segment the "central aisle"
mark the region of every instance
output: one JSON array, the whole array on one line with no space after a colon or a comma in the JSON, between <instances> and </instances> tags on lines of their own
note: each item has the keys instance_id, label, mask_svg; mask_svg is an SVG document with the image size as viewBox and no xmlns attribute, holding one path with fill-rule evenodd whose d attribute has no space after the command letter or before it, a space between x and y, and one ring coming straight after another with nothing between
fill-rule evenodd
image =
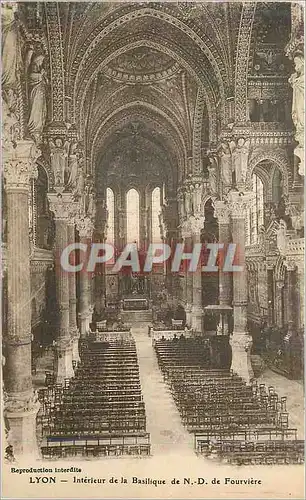
<instances>
[{"instance_id":1,"label":"central aisle","mask_svg":"<svg viewBox=\"0 0 306 500\"><path fill-rule=\"evenodd\" d=\"M147 426L147 430L151 435L152 455L172 455L188 457L194 457L193 446L193 436L186 431L181 422L180 416L169 390L163 379L152 344L152 340L148 335L148 327L149 323L134 324L131 330L136 343L143 396L146 408Z\"/></svg>"}]
</instances>

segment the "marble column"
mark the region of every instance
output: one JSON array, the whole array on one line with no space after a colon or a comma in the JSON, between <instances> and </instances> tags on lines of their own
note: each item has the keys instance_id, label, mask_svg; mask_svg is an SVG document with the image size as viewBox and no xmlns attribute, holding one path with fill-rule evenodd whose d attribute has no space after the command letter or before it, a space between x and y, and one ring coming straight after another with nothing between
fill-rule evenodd
<instances>
[{"instance_id":1,"label":"marble column","mask_svg":"<svg viewBox=\"0 0 306 500\"><path fill-rule=\"evenodd\" d=\"M28 199L31 179L37 175L37 169L34 163L39 153L31 141L18 141L11 150L4 150L4 172L7 203L7 293L7 328L4 332L5 368L4 387L5 391L4 404L4 414L8 430L8 442L13 448L13 453L16 459L26 456L31 457L38 456L38 451L36 435L36 417L39 407L36 395L33 391L31 369L31 306L29 220Z\"/></svg>"},{"instance_id":2,"label":"marble column","mask_svg":"<svg viewBox=\"0 0 306 500\"><path fill-rule=\"evenodd\" d=\"M193 290L193 278L192 273L188 271L189 262L186 262L185 269L185 279L184 296L183 298L185 306L186 318L187 327L191 327L192 321L192 312ZM181 224L181 233L186 252L192 252L192 237L190 225L188 223L188 219Z\"/></svg>"},{"instance_id":3,"label":"marble column","mask_svg":"<svg viewBox=\"0 0 306 500\"><path fill-rule=\"evenodd\" d=\"M77 306L76 289L76 276L75 272L70 272L68 276L69 284L69 322L70 334L72 342L72 360L78 363L80 361L79 350L79 341L80 333L77 326L77 311L76 304ZM75 242L75 223L73 218L68 224L68 244L71 244ZM71 264L76 264L76 256L74 251L70 255L70 260Z\"/></svg>"},{"instance_id":4,"label":"marble column","mask_svg":"<svg viewBox=\"0 0 306 500\"><path fill-rule=\"evenodd\" d=\"M199 258L199 263L196 271L192 273L192 297L191 320L191 326L194 331L198 333L202 333L203 327L203 317L202 294L202 278L201 263ZM192 236L193 245L201 243L201 232L204 226L204 217L200 217L190 216L189 221L191 226Z\"/></svg>"},{"instance_id":5,"label":"marble column","mask_svg":"<svg viewBox=\"0 0 306 500\"><path fill-rule=\"evenodd\" d=\"M96 270L94 274L94 305L96 309L98 316L102 316L105 309L105 296L106 284L105 280L106 268L105 263L97 264ZM94 237L94 242L101 243L106 243L106 228L107 224L108 212L106 206L105 197L100 192L97 196L97 206L95 226Z\"/></svg>"},{"instance_id":6,"label":"marble column","mask_svg":"<svg viewBox=\"0 0 306 500\"><path fill-rule=\"evenodd\" d=\"M70 193L48 193L48 197L50 210L54 213L55 225L55 263L56 285L56 296L58 311L58 327L56 343L56 383L63 383L65 379L68 379L74 376L72 361L72 357L73 345L70 333L69 288L69 273L61 266L61 257L63 250L68 246L68 224L71 220L73 207L75 203Z\"/></svg>"},{"instance_id":7,"label":"marble column","mask_svg":"<svg viewBox=\"0 0 306 500\"><path fill-rule=\"evenodd\" d=\"M219 233L219 243L224 245L222 251L219 251L220 258L219 275L219 304L223 306L232 306L232 278L231 273L223 271L224 262L228 246L231 241L230 218L230 212L227 204L223 201L216 201L214 204L214 216L218 219ZM229 332L228 331L227 316L224 316L224 325L225 333Z\"/></svg>"},{"instance_id":8,"label":"marble column","mask_svg":"<svg viewBox=\"0 0 306 500\"><path fill-rule=\"evenodd\" d=\"M286 260L285 265L287 269L287 313L288 331L296 333L297 319L298 314L297 305L297 299L295 287L296 281L296 266L294 261Z\"/></svg>"},{"instance_id":9,"label":"marble column","mask_svg":"<svg viewBox=\"0 0 306 500\"><path fill-rule=\"evenodd\" d=\"M79 275L79 322L81 338L86 336L90 330L89 326L92 320L93 308L91 302L91 288L92 284L91 282L92 278L91 274L87 270L87 264L92 242L93 224L92 220L87 215L76 219L76 226L79 233L79 238L81 243L87 245L87 252L80 252L80 263L83 262L83 268Z\"/></svg>"},{"instance_id":10,"label":"marble column","mask_svg":"<svg viewBox=\"0 0 306 500\"><path fill-rule=\"evenodd\" d=\"M275 298L274 300L275 304L275 322L278 327L281 328L284 326L283 309L283 303L284 279L280 279L275 281L275 290L274 288Z\"/></svg>"},{"instance_id":11,"label":"marble column","mask_svg":"<svg viewBox=\"0 0 306 500\"><path fill-rule=\"evenodd\" d=\"M236 245L236 255L235 264L242 267L242 271L233 271L233 303L234 325L233 333L230 339L230 343L232 350L232 370L242 377L249 384L254 376L252 368L250 352L252 343L252 338L247 331L247 275L245 259L245 214L252 198L252 193L242 194L236 191L231 191L228 196L229 207L231 212L232 226L232 235L233 241Z\"/></svg>"},{"instance_id":12,"label":"marble column","mask_svg":"<svg viewBox=\"0 0 306 500\"><path fill-rule=\"evenodd\" d=\"M299 311L298 318L298 328L302 330L304 329L304 324L305 322L304 317L305 313L304 306L304 292L305 276L304 261L302 258L298 258L300 259L297 259L297 285L298 305L299 303L298 310Z\"/></svg>"}]
</instances>

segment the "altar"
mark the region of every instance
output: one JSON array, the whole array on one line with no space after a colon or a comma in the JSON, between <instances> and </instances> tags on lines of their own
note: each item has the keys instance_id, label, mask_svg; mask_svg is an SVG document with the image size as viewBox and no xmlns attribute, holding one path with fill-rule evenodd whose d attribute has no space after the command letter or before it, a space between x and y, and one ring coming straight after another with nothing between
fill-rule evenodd
<instances>
[{"instance_id":1,"label":"altar","mask_svg":"<svg viewBox=\"0 0 306 500\"><path fill-rule=\"evenodd\" d=\"M123 298L122 301L122 309L126 311L133 311L148 310L149 308L149 302L147 298L145 297L130 297L128 298Z\"/></svg>"}]
</instances>

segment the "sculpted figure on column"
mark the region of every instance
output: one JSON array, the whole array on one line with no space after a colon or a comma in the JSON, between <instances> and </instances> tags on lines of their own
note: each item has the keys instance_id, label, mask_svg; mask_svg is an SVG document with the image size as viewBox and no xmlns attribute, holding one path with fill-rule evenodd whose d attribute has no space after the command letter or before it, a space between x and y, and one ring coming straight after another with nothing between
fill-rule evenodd
<instances>
[{"instance_id":1,"label":"sculpted figure on column","mask_svg":"<svg viewBox=\"0 0 306 500\"><path fill-rule=\"evenodd\" d=\"M51 164L54 172L55 184L55 191L63 191L65 184L65 172L67 172L67 167L69 148L69 142L63 137L57 137L49 139L50 154Z\"/></svg>"},{"instance_id":2,"label":"sculpted figure on column","mask_svg":"<svg viewBox=\"0 0 306 500\"><path fill-rule=\"evenodd\" d=\"M21 54L21 40L18 23L15 13L16 11L16 3L6 3L1 5L2 29L2 88L4 100L7 104L10 111L15 110L17 97L17 92L20 76Z\"/></svg>"},{"instance_id":3,"label":"sculpted figure on column","mask_svg":"<svg viewBox=\"0 0 306 500\"><path fill-rule=\"evenodd\" d=\"M290 77L289 82L293 89L292 112L292 117L295 128L295 139L298 143L298 145L295 149L294 153L300 160L299 171L300 175L304 175L304 130L305 108L304 70L304 56L300 54L294 57L295 71Z\"/></svg>"},{"instance_id":4,"label":"sculpted figure on column","mask_svg":"<svg viewBox=\"0 0 306 500\"><path fill-rule=\"evenodd\" d=\"M232 154L232 158L233 168L235 172L236 182L237 187L242 187L245 185L248 162L249 151L250 145L250 141L240 137L237 141L231 141L230 146Z\"/></svg>"},{"instance_id":5,"label":"sculpted figure on column","mask_svg":"<svg viewBox=\"0 0 306 500\"><path fill-rule=\"evenodd\" d=\"M76 188L77 184L79 164L78 145L77 141L73 141L69 147L69 151L68 160L66 164L65 179L65 186L73 192Z\"/></svg>"},{"instance_id":6,"label":"sculpted figure on column","mask_svg":"<svg viewBox=\"0 0 306 500\"><path fill-rule=\"evenodd\" d=\"M28 82L29 88L29 99L30 113L28 121L28 130L30 134L36 142L40 141L47 115L47 79L45 70L43 66L45 57L44 53L36 54L34 52L31 59L29 70Z\"/></svg>"},{"instance_id":7,"label":"sculpted figure on column","mask_svg":"<svg viewBox=\"0 0 306 500\"><path fill-rule=\"evenodd\" d=\"M223 142L218 150L218 152L220 159L220 171L223 187L230 187L232 184L232 165L231 152L228 144Z\"/></svg>"},{"instance_id":8,"label":"sculpted figure on column","mask_svg":"<svg viewBox=\"0 0 306 500\"><path fill-rule=\"evenodd\" d=\"M218 162L216 156L210 153L209 157L210 165L208 166L209 178L210 190L213 195L217 194L218 190L217 174L218 172Z\"/></svg>"},{"instance_id":9,"label":"sculpted figure on column","mask_svg":"<svg viewBox=\"0 0 306 500\"><path fill-rule=\"evenodd\" d=\"M20 80L21 58L21 39L18 22L16 18L16 3L6 4L1 4L2 28L2 95L3 99L2 104L3 143L4 148L12 142L15 142L19 137L19 131L20 127L19 123L18 102L18 89Z\"/></svg>"}]
</instances>

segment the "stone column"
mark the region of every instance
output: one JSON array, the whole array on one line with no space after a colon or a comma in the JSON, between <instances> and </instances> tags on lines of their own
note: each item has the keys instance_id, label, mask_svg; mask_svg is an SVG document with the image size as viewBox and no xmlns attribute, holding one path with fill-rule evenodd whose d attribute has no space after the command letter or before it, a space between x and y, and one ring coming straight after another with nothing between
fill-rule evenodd
<instances>
[{"instance_id":1,"label":"stone column","mask_svg":"<svg viewBox=\"0 0 306 500\"><path fill-rule=\"evenodd\" d=\"M297 259L297 281L298 303L299 304L298 311L299 311L298 318L298 326L300 330L304 329L304 313L305 315L304 306L304 288L305 278L304 261L302 258L298 258L300 259Z\"/></svg>"},{"instance_id":2,"label":"stone column","mask_svg":"<svg viewBox=\"0 0 306 500\"><path fill-rule=\"evenodd\" d=\"M288 332L292 332L296 330L297 322L298 309L297 308L297 298L295 289L296 275L296 266L294 262L286 259L285 264L287 271L287 310Z\"/></svg>"},{"instance_id":3,"label":"stone column","mask_svg":"<svg viewBox=\"0 0 306 500\"><path fill-rule=\"evenodd\" d=\"M162 213L163 223L166 230L166 235L165 242L170 246L173 251L175 250L175 246L178 239L178 225L177 220L178 216L177 207L177 202L176 198L172 197L168 197L165 202L162 208ZM171 296L177 296L177 293L179 285L179 278L171 273L171 261L169 258L166 262L166 272L165 281L166 287Z\"/></svg>"},{"instance_id":4,"label":"stone column","mask_svg":"<svg viewBox=\"0 0 306 500\"><path fill-rule=\"evenodd\" d=\"M192 297L191 320L191 327L195 332L202 333L203 314L202 297L202 278L201 263L199 258L198 267L196 271L192 273ZM191 216L189 220L191 227L193 244L197 244L201 243L201 232L204 226L204 217L199 217Z\"/></svg>"},{"instance_id":5,"label":"stone column","mask_svg":"<svg viewBox=\"0 0 306 500\"><path fill-rule=\"evenodd\" d=\"M219 228L219 243L224 245L224 249L219 251L220 260L219 271L219 304L223 306L232 306L232 278L231 273L227 272L223 272L223 267L228 245L231 241L230 218L230 212L228 206L225 202L221 201L216 201L214 204L215 211L214 214L218 220ZM224 316L224 329L228 331L227 316Z\"/></svg>"},{"instance_id":6,"label":"stone column","mask_svg":"<svg viewBox=\"0 0 306 500\"><path fill-rule=\"evenodd\" d=\"M72 209L75 208L75 203L70 193L48 193L48 197L50 209L54 214L55 224L55 263L56 285L56 295L58 311L58 330L56 344L56 379L57 383L63 383L65 379L73 377L74 375L72 364L72 355L73 345L70 333L69 288L69 273L61 266L61 257L63 250L68 246L68 224L72 216Z\"/></svg>"},{"instance_id":7,"label":"stone column","mask_svg":"<svg viewBox=\"0 0 306 500\"><path fill-rule=\"evenodd\" d=\"M76 226L79 233L79 238L81 243L87 245L87 252L80 252L80 263L83 262L83 268L79 275L79 305L80 331L81 337L85 337L89 331L89 326L92 320L92 316L93 308L91 302L91 273L87 273L87 263L91 247L93 228L92 220L87 216L77 218L76 222Z\"/></svg>"},{"instance_id":8,"label":"stone column","mask_svg":"<svg viewBox=\"0 0 306 500\"><path fill-rule=\"evenodd\" d=\"M79 341L80 333L77 326L77 311L76 307L77 303L76 292L76 276L75 272L70 272L68 276L69 286L69 322L70 334L72 342L72 360L76 362L80 362L79 349ZM75 223L73 218L68 224L68 244L71 244L75 242ZM74 251L70 255L70 260L71 264L76 264L76 256Z\"/></svg>"},{"instance_id":9,"label":"stone column","mask_svg":"<svg viewBox=\"0 0 306 500\"><path fill-rule=\"evenodd\" d=\"M33 390L31 370L31 305L30 272L29 217L28 200L31 178L37 175L35 163L38 153L32 141L18 141L12 150L4 150L4 173L6 186L7 206L7 293L8 299L7 310L7 329L4 333L4 342L6 362L4 383L5 397L4 416L8 425L8 443L12 445L15 458L27 456L34 457L38 455L38 451L36 435L36 417L39 407L36 396Z\"/></svg>"},{"instance_id":10,"label":"stone column","mask_svg":"<svg viewBox=\"0 0 306 500\"><path fill-rule=\"evenodd\" d=\"M193 291L193 278L192 273L188 272L188 267L189 263L186 261L185 272L185 294L184 298L186 317L186 322L189 327L191 327L192 321L192 313ZM192 251L192 237L190 225L186 219L181 225L181 233L185 247L185 251L188 252Z\"/></svg>"},{"instance_id":11,"label":"stone column","mask_svg":"<svg viewBox=\"0 0 306 500\"><path fill-rule=\"evenodd\" d=\"M250 202L252 198L252 193L242 194L236 191L231 191L228 196L228 200L231 213L232 225L232 233L233 241L236 245L236 265L242 266L242 271L237 271L233 272L233 298L234 320L234 327L233 334L230 339L230 343L232 350L232 370L245 379L249 384L254 375L251 364L250 350L252 343L252 338L247 331L247 276L245 260L245 214Z\"/></svg>"},{"instance_id":12,"label":"stone column","mask_svg":"<svg viewBox=\"0 0 306 500\"><path fill-rule=\"evenodd\" d=\"M280 328L282 328L284 323L283 312L282 308L283 300L282 298L284 286L284 281L283 279L281 280L276 280L275 283L275 300L274 298L275 306L275 321L276 325Z\"/></svg>"},{"instance_id":13,"label":"stone column","mask_svg":"<svg viewBox=\"0 0 306 500\"><path fill-rule=\"evenodd\" d=\"M305 103L304 64L304 5L299 2L293 2L291 5L291 37L285 49L286 54L294 63L294 72L289 79L289 82L293 89L292 110L292 118L295 129L295 134L296 146L294 150L294 154L300 162L298 167L300 176L305 176L304 151L304 131Z\"/></svg>"},{"instance_id":14,"label":"stone column","mask_svg":"<svg viewBox=\"0 0 306 500\"><path fill-rule=\"evenodd\" d=\"M106 205L105 197L102 193L98 193L96 200L97 208L95 222L95 228L93 241L97 243L106 243L106 237L108 213ZM105 278L106 272L106 267L105 263L97 265L96 270L94 274L94 304L96 311L98 315L102 315L105 308L105 300L106 282Z\"/></svg>"}]
</instances>

